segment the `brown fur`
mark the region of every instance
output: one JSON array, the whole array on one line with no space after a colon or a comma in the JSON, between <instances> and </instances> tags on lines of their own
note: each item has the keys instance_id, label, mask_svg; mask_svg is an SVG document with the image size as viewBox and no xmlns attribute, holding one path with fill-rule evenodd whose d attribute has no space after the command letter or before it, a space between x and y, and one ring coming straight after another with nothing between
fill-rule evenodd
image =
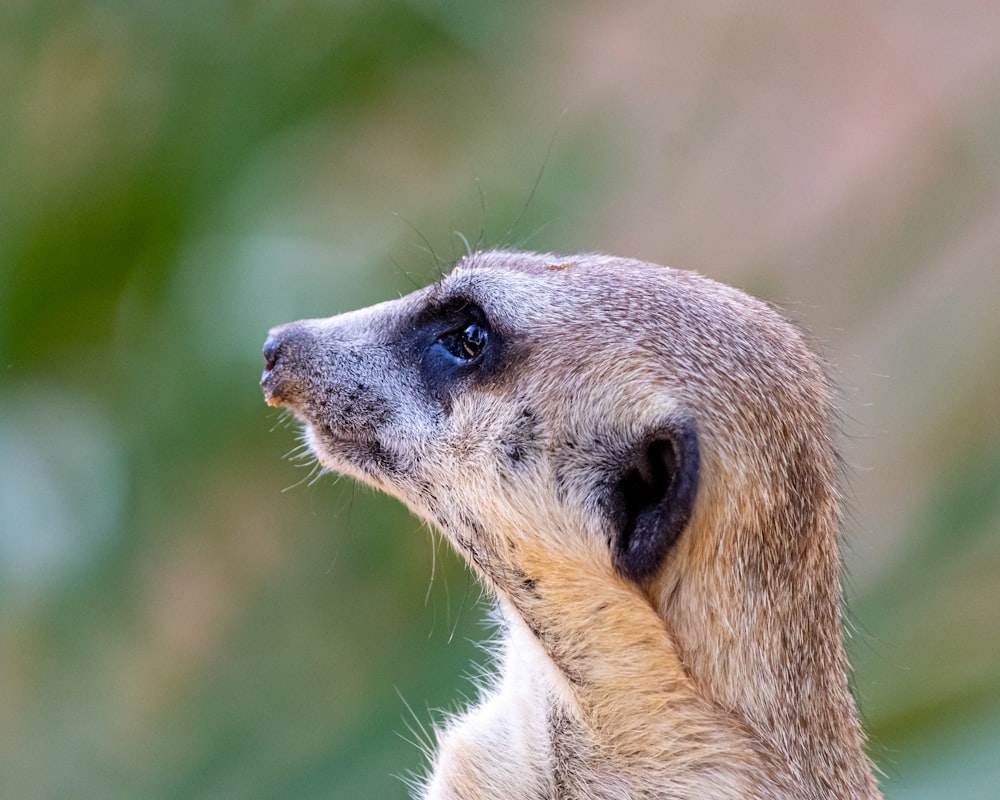
<instances>
[{"instance_id":1,"label":"brown fur","mask_svg":"<svg viewBox=\"0 0 1000 800\"><path fill-rule=\"evenodd\" d=\"M495 594L507 631L500 676L477 707L447 725L424 796L436 798L879 798L849 685L841 628L838 538L839 518L830 392L821 366L796 330L765 304L698 275L618 258L489 252L470 255L437 284L396 301L327 320L307 320L272 330L262 384L269 402L290 408L306 425L306 437L321 463L392 493L441 530ZM612 549L622 525L614 488L636 447L683 419L696 431L700 458L696 500L684 528L651 572L645 563L630 572ZM470 306L482 311L489 336L482 354L452 359L442 348L470 324Z\"/></svg>"}]
</instances>

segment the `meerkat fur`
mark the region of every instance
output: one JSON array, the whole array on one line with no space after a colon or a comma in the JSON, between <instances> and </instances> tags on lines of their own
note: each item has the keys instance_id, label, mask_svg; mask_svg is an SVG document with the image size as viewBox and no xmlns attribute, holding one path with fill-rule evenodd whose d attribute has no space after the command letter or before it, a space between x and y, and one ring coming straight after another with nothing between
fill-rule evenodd
<instances>
[{"instance_id":1,"label":"meerkat fur","mask_svg":"<svg viewBox=\"0 0 1000 800\"><path fill-rule=\"evenodd\" d=\"M322 465L390 493L442 532L493 595L504 630L497 677L475 707L444 725L422 797L448 800L570 798L833 798L870 800L879 796L850 687L842 634L838 499L832 394L823 366L796 329L767 304L700 275L621 258L490 251L470 254L435 284L399 299L328 319L298 321L270 331L262 386L269 404L287 408L303 422L308 443Z\"/></svg>"}]
</instances>

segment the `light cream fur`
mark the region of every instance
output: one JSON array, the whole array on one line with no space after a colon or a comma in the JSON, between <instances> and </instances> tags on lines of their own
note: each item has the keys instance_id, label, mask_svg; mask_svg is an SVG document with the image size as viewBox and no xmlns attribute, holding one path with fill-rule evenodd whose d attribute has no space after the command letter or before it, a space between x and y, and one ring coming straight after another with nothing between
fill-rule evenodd
<instances>
[{"instance_id":1,"label":"light cream fur","mask_svg":"<svg viewBox=\"0 0 1000 800\"><path fill-rule=\"evenodd\" d=\"M323 465L390 492L442 531L494 595L506 630L497 678L475 707L446 724L423 796L430 798L842 798L879 798L849 685L840 614L839 512L831 394L822 366L795 328L764 303L698 275L618 258L487 252L470 255L434 286L392 302L326 320L305 320L272 330L263 385L269 402L287 407L305 423L307 440ZM633 581L615 567L610 544L616 534L608 500L615 460L652 428L682 417L696 424L701 460L696 504L688 524L651 578ZM454 382L430 366L426 321L458 297L484 310L500 357Z\"/></svg>"}]
</instances>

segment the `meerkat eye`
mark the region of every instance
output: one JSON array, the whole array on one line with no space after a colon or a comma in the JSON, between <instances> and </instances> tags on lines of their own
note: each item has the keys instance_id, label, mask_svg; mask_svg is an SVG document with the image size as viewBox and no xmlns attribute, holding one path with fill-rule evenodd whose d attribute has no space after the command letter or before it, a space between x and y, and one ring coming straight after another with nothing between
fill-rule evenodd
<instances>
[{"instance_id":1,"label":"meerkat eye","mask_svg":"<svg viewBox=\"0 0 1000 800\"><path fill-rule=\"evenodd\" d=\"M486 344L488 339L488 334L485 328L478 324L474 323L465 328L462 332L460 339L461 356L469 360L473 359L482 351Z\"/></svg>"},{"instance_id":2,"label":"meerkat eye","mask_svg":"<svg viewBox=\"0 0 1000 800\"><path fill-rule=\"evenodd\" d=\"M481 355L489 340L489 332L485 325L478 322L471 322L463 328L449 332L441 337L438 341L452 357L462 362L469 363L474 361Z\"/></svg>"}]
</instances>

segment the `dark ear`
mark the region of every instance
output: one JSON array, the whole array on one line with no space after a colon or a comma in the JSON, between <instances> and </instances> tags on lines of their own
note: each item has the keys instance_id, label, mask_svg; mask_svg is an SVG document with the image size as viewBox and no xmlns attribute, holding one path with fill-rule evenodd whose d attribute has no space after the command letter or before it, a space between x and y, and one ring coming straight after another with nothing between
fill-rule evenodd
<instances>
[{"instance_id":1,"label":"dark ear","mask_svg":"<svg viewBox=\"0 0 1000 800\"><path fill-rule=\"evenodd\" d=\"M656 429L636 443L612 489L616 528L612 544L614 565L620 574L635 581L641 581L650 577L658 570L671 547L687 525L693 512L699 481L700 455L696 426L692 420L682 419Z\"/></svg>"}]
</instances>

